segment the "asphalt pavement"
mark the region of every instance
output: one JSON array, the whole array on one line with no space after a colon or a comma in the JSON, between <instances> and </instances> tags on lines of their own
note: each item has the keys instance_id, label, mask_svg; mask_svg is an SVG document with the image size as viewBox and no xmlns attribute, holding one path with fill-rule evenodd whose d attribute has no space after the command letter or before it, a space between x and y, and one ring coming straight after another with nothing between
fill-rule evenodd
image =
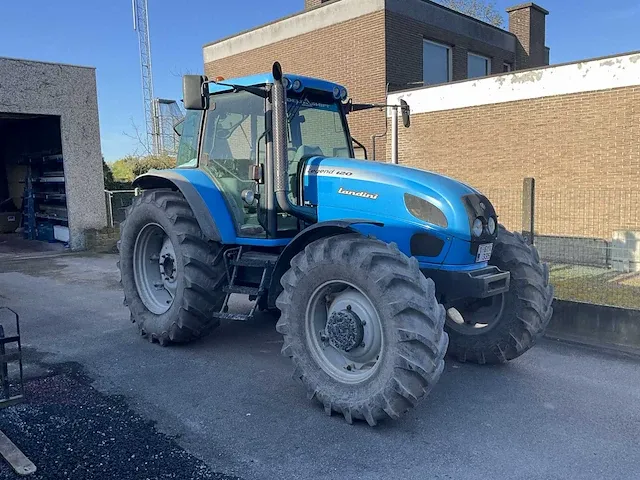
<instances>
[{"instance_id":1,"label":"asphalt pavement","mask_svg":"<svg viewBox=\"0 0 640 480\"><path fill-rule=\"evenodd\" d=\"M251 479L550 479L640 479L640 360L547 340L506 366L484 367L448 361L442 379L425 402L398 421L388 421L373 429L362 423L348 426L340 416L326 417L322 408L306 398L304 388L292 379L290 361L280 355L281 340L272 317L263 315L253 324L226 323L208 337L190 345L164 348L140 338L122 302L114 256L67 255L14 261L4 257L0 263L0 303L12 307L21 314L23 342L33 360L54 365L76 361L91 379L96 390L106 396L122 395L127 407L141 418L154 422L157 432L172 439L191 456L202 461L214 472ZM246 309L246 302L235 301L234 309Z\"/></svg>"}]
</instances>

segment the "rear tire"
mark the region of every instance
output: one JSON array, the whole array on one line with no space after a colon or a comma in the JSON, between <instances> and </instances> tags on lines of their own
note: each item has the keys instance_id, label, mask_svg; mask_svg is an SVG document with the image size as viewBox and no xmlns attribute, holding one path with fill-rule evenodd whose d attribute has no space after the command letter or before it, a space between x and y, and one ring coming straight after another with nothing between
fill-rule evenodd
<instances>
[{"instance_id":1,"label":"rear tire","mask_svg":"<svg viewBox=\"0 0 640 480\"><path fill-rule=\"evenodd\" d=\"M449 353L461 361L467 361L482 364L493 364L504 363L518 357L534 346L537 340L543 335L552 315L553 288L549 283L549 270L546 264L541 263L536 248L527 244L521 234L509 232L500 224L498 236L491 259L488 263L511 273L510 288L503 296L499 312L488 326L476 329L471 326L457 324L448 316L445 328L450 338ZM474 313L463 313L463 317L473 317Z\"/></svg>"},{"instance_id":2,"label":"rear tire","mask_svg":"<svg viewBox=\"0 0 640 480\"><path fill-rule=\"evenodd\" d=\"M224 294L213 290L225 273L222 261L215 267L214 262L221 246L206 240L188 203L180 193L172 190L150 190L135 198L125 221L121 225L121 239L119 243L121 279L125 297L125 303L131 311L131 320L137 324L141 335L164 346L170 343L183 343L202 337L220 324L219 320L213 317L213 313L219 310L224 300ZM144 235L158 237L164 234L163 240L154 240L157 245L170 246L172 254L171 264L163 268L171 268L174 276L171 292L173 296L171 304L163 309L155 299L153 288L144 285L149 282L148 276L157 276L160 268L155 252L150 258L140 258L141 252L152 252L150 248L144 249ZM161 281L156 284L156 290L162 290ZM172 296L165 295L166 304Z\"/></svg>"},{"instance_id":3,"label":"rear tire","mask_svg":"<svg viewBox=\"0 0 640 480\"><path fill-rule=\"evenodd\" d=\"M350 424L355 419L365 420L372 426L382 419L399 417L419 402L436 384L443 370L448 339L444 329L445 309L436 301L434 282L422 275L414 258L410 259L400 252L395 244L387 244L355 234L345 234L316 240L293 258L290 270L280 279L284 289L276 303L282 314L276 328L284 337L283 354L291 358L295 366L294 378L301 380L306 387L309 399L316 398L328 415L337 412ZM350 311L357 312L359 301L370 314L366 322L356 316L362 330L340 331L338 338L322 339L330 345L318 347L316 332L336 335L334 329L316 327L330 323L330 313L342 297L349 305L335 316L342 329L341 321L349 320ZM370 343L379 345L368 361L350 363L341 369L327 358L352 358L360 349L364 352ZM349 342L358 337L349 348L338 349L333 342ZM323 285L343 284L346 288L325 291Z\"/></svg>"}]
</instances>

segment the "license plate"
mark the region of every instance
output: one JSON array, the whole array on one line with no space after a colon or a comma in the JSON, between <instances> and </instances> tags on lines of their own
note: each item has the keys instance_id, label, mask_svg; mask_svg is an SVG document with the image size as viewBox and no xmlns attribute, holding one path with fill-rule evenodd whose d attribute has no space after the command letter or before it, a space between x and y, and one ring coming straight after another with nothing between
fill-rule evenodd
<instances>
[{"instance_id":1,"label":"license plate","mask_svg":"<svg viewBox=\"0 0 640 480\"><path fill-rule=\"evenodd\" d=\"M492 252L493 244L484 244L479 246L476 258L476 262L486 262L490 260Z\"/></svg>"}]
</instances>

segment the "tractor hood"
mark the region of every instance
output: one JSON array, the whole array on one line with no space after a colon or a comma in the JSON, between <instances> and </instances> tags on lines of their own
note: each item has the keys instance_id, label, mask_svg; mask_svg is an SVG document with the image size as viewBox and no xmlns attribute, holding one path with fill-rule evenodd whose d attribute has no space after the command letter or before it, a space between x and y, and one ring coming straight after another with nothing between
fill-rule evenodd
<instances>
[{"instance_id":1,"label":"tractor hood","mask_svg":"<svg viewBox=\"0 0 640 480\"><path fill-rule=\"evenodd\" d=\"M371 161L343 158L312 157L303 165L303 201L318 207L318 221L352 218L363 219L382 222L391 227L399 227L411 224L413 228L420 227L432 232L467 240L471 239L471 224L478 214L495 215L492 205L478 191L463 183L445 176L409 167ZM423 218L415 216L415 203L428 206L420 210ZM441 211L445 218L426 204L420 202L415 197L424 200ZM435 221L425 221L426 217L435 218Z\"/></svg>"}]
</instances>

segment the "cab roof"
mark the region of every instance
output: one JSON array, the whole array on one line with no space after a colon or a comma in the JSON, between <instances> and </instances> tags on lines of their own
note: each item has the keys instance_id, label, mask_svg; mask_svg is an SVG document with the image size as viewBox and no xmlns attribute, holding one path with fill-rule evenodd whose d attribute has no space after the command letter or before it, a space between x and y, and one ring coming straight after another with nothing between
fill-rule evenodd
<instances>
[{"instance_id":1,"label":"cab roof","mask_svg":"<svg viewBox=\"0 0 640 480\"><path fill-rule=\"evenodd\" d=\"M342 88L340 84L320 79L293 74L286 74L285 76L292 84L296 80L300 80L305 88L329 92L333 92L335 87ZM236 78L224 79L222 83L234 84L241 86L259 86L273 83L274 79L272 73L264 73L254 75ZM209 90L211 94L220 93L231 90L226 86L209 83Z\"/></svg>"}]
</instances>

